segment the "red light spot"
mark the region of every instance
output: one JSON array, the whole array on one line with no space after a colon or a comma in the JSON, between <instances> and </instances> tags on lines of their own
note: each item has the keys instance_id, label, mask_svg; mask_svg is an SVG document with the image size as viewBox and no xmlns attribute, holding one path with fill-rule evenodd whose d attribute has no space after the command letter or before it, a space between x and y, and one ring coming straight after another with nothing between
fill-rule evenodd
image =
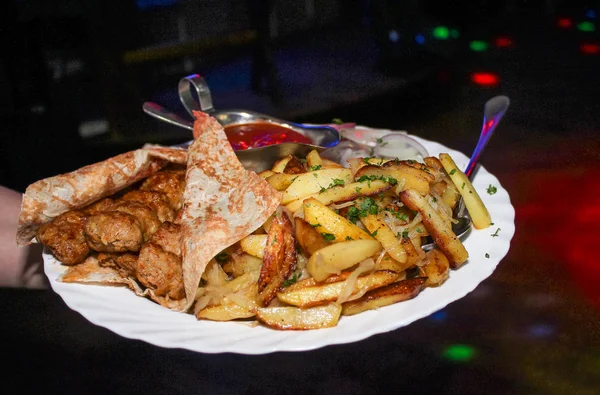
<instances>
[{"instance_id":1,"label":"red light spot","mask_svg":"<svg viewBox=\"0 0 600 395\"><path fill-rule=\"evenodd\" d=\"M567 18L562 18L557 21L558 26L564 28L570 28L573 24L571 20Z\"/></svg>"},{"instance_id":2,"label":"red light spot","mask_svg":"<svg viewBox=\"0 0 600 395\"><path fill-rule=\"evenodd\" d=\"M508 47L512 45L513 43L511 38L505 37L498 37L496 40L496 46L499 47Z\"/></svg>"},{"instance_id":3,"label":"red light spot","mask_svg":"<svg viewBox=\"0 0 600 395\"><path fill-rule=\"evenodd\" d=\"M600 52L600 44L595 44L585 43L580 45L580 49L582 53L587 54L599 54Z\"/></svg>"},{"instance_id":4,"label":"red light spot","mask_svg":"<svg viewBox=\"0 0 600 395\"><path fill-rule=\"evenodd\" d=\"M499 82L499 78L496 74L484 72L475 72L477 73L473 73L471 77L471 81L479 85L488 86L493 86L498 84Z\"/></svg>"}]
</instances>

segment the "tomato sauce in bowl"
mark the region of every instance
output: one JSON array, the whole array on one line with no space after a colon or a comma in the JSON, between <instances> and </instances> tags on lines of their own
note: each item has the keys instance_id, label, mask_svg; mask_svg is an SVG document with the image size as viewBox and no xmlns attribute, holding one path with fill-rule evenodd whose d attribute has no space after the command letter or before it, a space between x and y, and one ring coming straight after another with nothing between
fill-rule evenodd
<instances>
[{"instance_id":1,"label":"tomato sauce in bowl","mask_svg":"<svg viewBox=\"0 0 600 395\"><path fill-rule=\"evenodd\" d=\"M292 142L310 144L314 143L309 138L290 128L267 122L259 122L255 123L239 124L225 126L225 132L234 150L242 150L272 145L287 142Z\"/></svg>"}]
</instances>

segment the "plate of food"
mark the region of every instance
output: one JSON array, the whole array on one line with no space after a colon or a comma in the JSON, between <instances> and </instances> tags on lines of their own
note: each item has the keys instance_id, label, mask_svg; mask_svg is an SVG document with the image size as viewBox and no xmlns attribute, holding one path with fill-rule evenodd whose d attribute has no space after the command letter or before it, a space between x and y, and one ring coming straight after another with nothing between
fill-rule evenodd
<instances>
[{"instance_id":1,"label":"plate of food","mask_svg":"<svg viewBox=\"0 0 600 395\"><path fill-rule=\"evenodd\" d=\"M128 338L137 339L162 347L186 349L206 353L262 354L280 351L306 351L330 345L354 342L405 326L467 295L491 274L508 251L514 231L514 211L508 194L496 177L481 166L472 184L461 171L469 160L464 154L435 142L408 135L427 151L422 161L384 156L372 157L360 152L338 164L343 144L330 151L310 151L306 157L284 156L259 174L244 168L237 158L221 125L207 113L195 112L194 142L186 149L150 145L65 174L38 181L27 188L23 201L17 238L20 244L44 243L44 269L52 287L71 308L93 323ZM463 197L475 227L461 240L453 232L453 209Z\"/></svg>"}]
</instances>

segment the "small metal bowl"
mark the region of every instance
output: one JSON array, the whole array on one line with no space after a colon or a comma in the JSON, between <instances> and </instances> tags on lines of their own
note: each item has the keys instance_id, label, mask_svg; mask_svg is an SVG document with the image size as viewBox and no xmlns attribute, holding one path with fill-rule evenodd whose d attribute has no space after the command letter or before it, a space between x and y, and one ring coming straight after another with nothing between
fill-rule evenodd
<instances>
[{"instance_id":1,"label":"small metal bowl","mask_svg":"<svg viewBox=\"0 0 600 395\"><path fill-rule=\"evenodd\" d=\"M237 150L236 154L244 166L249 170L260 171L270 168L275 161L286 155L305 156L314 149L320 152L338 145L341 139L341 133L333 127L322 125L308 125L291 122L273 117L268 115L242 109L216 110L213 107L211 94L208 86L203 78L197 74L184 77L180 80L178 86L178 91L181 102L188 113L193 117L193 111L202 111L211 115L224 126L258 123L270 123L290 129L308 138L313 144L290 142L279 143L261 147ZM155 103L147 102L143 104L144 112L162 121L181 127L193 130L193 122L175 114ZM191 141L180 145L185 146L189 145Z\"/></svg>"}]
</instances>

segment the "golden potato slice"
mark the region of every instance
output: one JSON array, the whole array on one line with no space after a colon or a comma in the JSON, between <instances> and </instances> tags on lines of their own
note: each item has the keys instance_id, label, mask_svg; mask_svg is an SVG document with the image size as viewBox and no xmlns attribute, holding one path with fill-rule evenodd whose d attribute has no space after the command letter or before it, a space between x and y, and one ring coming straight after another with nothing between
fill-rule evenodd
<instances>
[{"instance_id":1,"label":"golden potato slice","mask_svg":"<svg viewBox=\"0 0 600 395\"><path fill-rule=\"evenodd\" d=\"M331 237L331 241L339 242L349 240L360 240L358 239L372 240L373 238L366 232L329 208L315 198L310 198L303 201L304 213L304 219L323 235L332 235L324 237Z\"/></svg>"},{"instance_id":2,"label":"golden potato slice","mask_svg":"<svg viewBox=\"0 0 600 395\"><path fill-rule=\"evenodd\" d=\"M322 284L298 289L284 290L276 295L281 302L300 307L310 307L337 300L344 289L347 285L345 280L339 282ZM359 277L354 285L350 295L354 295L364 289L371 290L382 287L395 281L399 275L397 272L387 271L378 271Z\"/></svg>"},{"instance_id":3,"label":"golden potato slice","mask_svg":"<svg viewBox=\"0 0 600 395\"><path fill-rule=\"evenodd\" d=\"M277 292L282 288L283 284L296 268L297 259L295 241L292 224L286 214L282 213L274 218L271 224L268 235L258 282L258 293L264 307L268 305L271 300L275 298Z\"/></svg>"},{"instance_id":4,"label":"golden potato slice","mask_svg":"<svg viewBox=\"0 0 600 395\"><path fill-rule=\"evenodd\" d=\"M266 179L270 176L276 173L271 170L264 170L257 174L261 177L265 179Z\"/></svg>"},{"instance_id":5,"label":"golden potato slice","mask_svg":"<svg viewBox=\"0 0 600 395\"><path fill-rule=\"evenodd\" d=\"M258 235L249 235L244 238L240 241L240 245L243 251L255 257L262 259L264 255L264 251L267 243L268 235L264 234Z\"/></svg>"},{"instance_id":6,"label":"golden potato slice","mask_svg":"<svg viewBox=\"0 0 600 395\"><path fill-rule=\"evenodd\" d=\"M313 150L308 153L306 157L308 168L311 169L317 167L322 167L323 163L322 159L319 154L317 150Z\"/></svg>"},{"instance_id":7,"label":"golden potato slice","mask_svg":"<svg viewBox=\"0 0 600 395\"><path fill-rule=\"evenodd\" d=\"M352 177L349 169L341 168L329 168L331 169L326 169L314 171L297 175L297 177L285 191L281 202L282 206L287 204L294 200L309 196L317 193L324 189L326 189L335 184L348 184L352 182Z\"/></svg>"},{"instance_id":8,"label":"golden potato slice","mask_svg":"<svg viewBox=\"0 0 600 395\"><path fill-rule=\"evenodd\" d=\"M322 281L332 274L337 274L346 269L351 267L381 251L382 247L378 241L372 240L356 240L343 242L332 244L313 253L307 263L306 269L311 276L317 281Z\"/></svg>"},{"instance_id":9,"label":"golden potato slice","mask_svg":"<svg viewBox=\"0 0 600 395\"><path fill-rule=\"evenodd\" d=\"M297 217L294 219L295 223L295 231L296 239L299 244L306 255L310 257L313 253L322 248L326 247L328 243L319 232L314 229L312 225L300 218Z\"/></svg>"},{"instance_id":10,"label":"golden potato slice","mask_svg":"<svg viewBox=\"0 0 600 395\"><path fill-rule=\"evenodd\" d=\"M406 265L395 260L395 259L391 258L389 254L385 253L381 260L374 257L376 263L374 271L379 271L384 270L393 271L397 273L404 273L405 267Z\"/></svg>"},{"instance_id":11,"label":"golden potato slice","mask_svg":"<svg viewBox=\"0 0 600 395\"><path fill-rule=\"evenodd\" d=\"M292 158L293 157L292 155L288 155L288 156L282 158L277 161L276 161L271 170L275 173L283 173L285 169L285 168Z\"/></svg>"},{"instance_id":12,"label":"golden potato slice","mask_svg":"<svg viewBox=\"0 0 600 395\"><path fill-rule=\"evenodd\" d=\"M430 168L422 164L423 168L417 168L402 161L390 161L385 163L381 166L369 165L360 168L354 176L356 180L360 180L363 176L368 177L387 178L391 177L401 184L404 179L403 189L413 189L417 191L422 195L428 194L430 190L430 185L434 180L433 175L425 170Z\"/></svg>"},{"instance_id":13,"label":"golden potato slice","mask_svg":"<svg viewBox=\"0 0 600 395\"><path fill-rule=\"evenodd\" d=\"M418 277L413 279L403 280L368 292L360 298L349 302L343 303L342 308L342 314L348 316L357 314L369 310L375 309L411 299L417 296L425 286L426 279Z\"/></svg>"},{"instance_id":14,"label":"golden potato slice","mask_svg":"<svg viewBox=\"0 0 600 395\"><path fill-rule=\"evenodd\" d=\"M454 184L463 198L467 210L472 220L473 224L476 229L483 229L489 227L492 221L489 213L481 198L466 175L459 169L453 159L447 154L443 153L439 155L441 163Z\"/></svg>"},{"instance_id":15,"label":"golden potato slice","mask_svg":"<svg viewBox=\"0 0 600 395\"><path fill-rule=\"evenodd\" d=\"M321 157L322 163L323 168L343 168L343 166L333 161Z\"/></svg>"},{"instance_id":16,"label":"golden potato slice","mask_svg":"<svg viewBox=\"0 0 600 395\"><path fill-rule=\"evenodd\" d=\"M403 246L394 233L385 222L377 217L377 215L369 214L366 216L360 218L361 221L377 241L379 241L388 254L397 261L401 263L407 263L407 254ZM406 266L403 270L410 266Z\"/></svg>"},{"instance_id":17,"label":"golden potato slice","mask_svg":"<svg viewBox=\"0 0 600 395\"><path fill-rule=\"evenodd\" d=\"M338 303L331 303L326 305L303 309L296 307L270 307L257 309L256 316L259 321L272 328L282 330L305 330L325 328L336 326L339 320L342 308Z\"/></svg>"},{"instance_id":18,"label":"golden potato slice","mask_svg":"<svg viewBox=\"0 0 600 395\"><path fill-rule=\"evenodd\" d=\"M465 263L469 256L467 251L462 243L452 231L451 227L427 201L424 197L414 190L404 190L400 196L401 200L409 209L419 212L423 219L423 224L439 248L446 256L449 260L452 268L455 269Z\"/></svg>"},{"instance_id":19,"label":"golden potato slice","mask_svg":"<svg viewBox=\"0 0 600 395\"><path fill-rule=\"evenodd\" d=\"M252 310L234 303L228 303L226 304L211 306L205 308L199 311L195 316L199 319L203 319L215 321L229 321L239 319L250 318L255 316L255 312Z\"/></svg>"},{"instance_id":20,"label":"golden potato slice","mask_svg":"<svg viewBox=\"0 0 600 395\"><path fill-rule=\"evenodd\" d=\"M293 201L285 206L292 212L295 212L301 207L304 200L308 198L314 198L326 205L334 203L341 203L351 201L361 196L368 196L377 195L390 189L392 185L386 182L379 180L366 182L356 182L333 188L329 188L324 191L299 199Z\"/></svg>"},{"instance_id":21,"label":"golden potato slice","mask_svg":"<svg viewBox=\"0 0 600 395\"><path fill-rule=\"evenodd\" d=\"M283 191L287 189L298 176L297 174L273 173L274 174L266 178L266 181L275 189L279 191Z\"/></svg>"},{"instance_id":22,"label":"golden potato slice","mask_svg":"<svg viewBox=\"0 0 600 395\"><path fill-rule=\"evenodd\" d=\"M255 272L260 270L262 263L262 258L257 257L246 253L234 253L229 261L223 266L223 270L234 277L238 277L246 273ZM266 239L265 242L266 245Z\"/></svg>"},{"instance_id":23,"label":"golden potato slice","mask_svg":"<svg viewBox=\"0 0 600 395\"><path fill-rule=\"evenodd\" d=\"M450 264L446 256L440 251L436 249L432 249L426 253L428 259L426 264L420 267L420 270L427 278L426 286L438 286L444 283L449 278L449 270Z\"/></svg>"}]
</instances>

